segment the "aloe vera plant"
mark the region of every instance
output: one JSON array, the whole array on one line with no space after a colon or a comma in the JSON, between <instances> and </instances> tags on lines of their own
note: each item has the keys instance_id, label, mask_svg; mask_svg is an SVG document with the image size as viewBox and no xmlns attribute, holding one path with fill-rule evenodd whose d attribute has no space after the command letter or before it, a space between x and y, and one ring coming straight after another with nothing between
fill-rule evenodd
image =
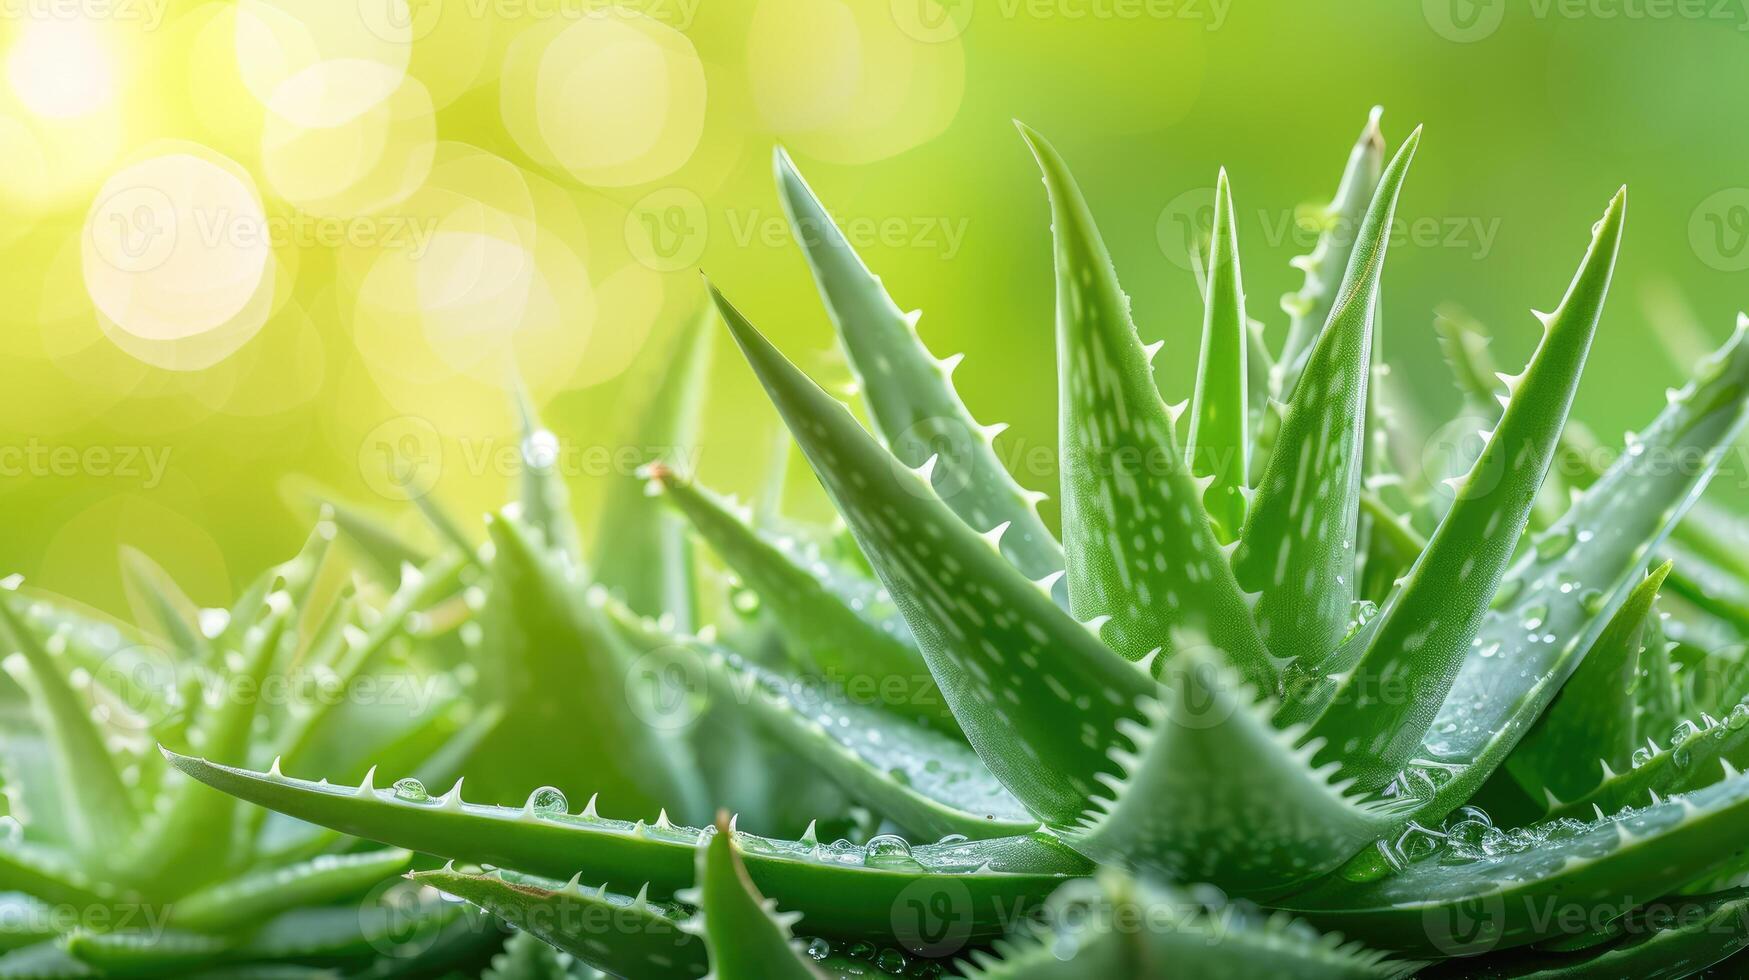
<instances>
[{"instance_id":1,"label":"aloe vera plant","mask_svg":"<svg viewBox=\"0 0 1749 980\"><path fill-rule=\"evenodd\" d=\"M538 676L575 678L590 711L554 722L592 751L566 774L608 787L579 808L559 788L539 788L520 806L309 778L172 752L174 767L213 787L295 818L453 862L414 878L478 905L552 947L514 940L494 968L544 976L795 977L940 974L1007 980L1078 976L1688 976L1749 944L1742 841L1749 828L1749 678L1700 644L1735 627L1707 608L1671 604L1665 548L1702 532L1684 518L1743 425L1749 396L1748 320L1618 455L1552 502L1542 493L1600 320L1625 223L1626 190L1610 198L1525 368L1496 380L1474 371L1480 345L1464 345L1459 379L1489 417L1448 488L1398 464L1375 384L1385 255L1419 130L1386 159L1375 112L1351 156L1281 349L1261 343L1243 299L1234 181L1218 180L1197 386L1184 408L1166 404L1090 208L1055 148L1022 128L1048 189L1055 246L1062 523L1055 535L993 449L999 428L973 419L916 327L847 244L787 157L776 157L778 187L858 377L873 432L793 365L719 292L713 303L845 523L822 528L735 506L665 460L644 475L732 574L730 609L717 614L670 568L590 573L553 476L532 465L519 510L492 519L490 549L459 549L489 571L482 623L519 657L558 656ZM711 742L738 734L800 762L843 794L820 822L863 828L858 842L787 830L771 796L736 826L707 816L734 789L708 761ZM647 698L627 677L666 678Z\"/></svg>"},{"instance_id":2,"label":"aloe vera plant","mask_svg":"<svg viewBox=\"0 0 1749 980\"><path fill-rule=\"evenodd\" d=\"M459 584L460 565L451 555L406 571L398 587L381 595L325 570L336 523L324 515L299 554L260 577L229 609L196 610L164 572L142 554L124 553L124 571L149 620L136 628L11 581L0 595L0 630L10 651L0 685L8 709L0 749L7 812L0 841L0 892L7 912L0 936L0 977L239 975L270 969L274 976L395 975L418 964L490 952L496 930L432 890L400 879L416 857L405 849L364 847L324 828L244 806L177 772L155 748L160 743L246 766L312 765L356 778L366 757L438 778L465 758L480 726L471 701L426 658L409 633L440 629L426 618Z\"/></svg>"}]
</instances>

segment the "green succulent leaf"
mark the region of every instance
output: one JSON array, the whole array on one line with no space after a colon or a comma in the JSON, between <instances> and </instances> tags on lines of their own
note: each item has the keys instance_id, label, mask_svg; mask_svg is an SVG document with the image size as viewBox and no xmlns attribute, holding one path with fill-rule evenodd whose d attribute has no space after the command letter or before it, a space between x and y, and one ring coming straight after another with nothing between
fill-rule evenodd
<instances>
[{"instance_id":1,"label":"green succulent leaf","mask_svg":"<svg viewBox=\"0 0 1749 980\"><path fill-rule=\"evenodd\" d=\"M1046 589L1026 579L984 538L963 524L935 495L926 480L880 448L847 410L802 374L717 293L717 301L730 330L799 441L813 469L852 528L917 639L931 673L974 749L993 774L1030 810L1045 818L1067 820L1079 812L1093 791L1095 775L1112 767L1105 750L1115 740L1117 720L1136 716L1135 700L1154 686L1149 676L1113 653L1054 604ZM1071 708L1080 714L1080 732L1063 725L1060 713Z\"/></svg>"},{"instance_id":2,"label":"green succulent leaf","mask_svg":"<svg viewBox=\"0 0 1749 980\"><path fill-rule=\"evenodd\" d=\"M1042 495L1021 488L997 457L992 440L1004 426L982 426L974 420L952 385L951 374L957 359L938 360L925 348L915 328L921 312L902 313L879 280L861 261L782 149L774 152L774 166L782 200L860 385L874 425L895 457L914 469L936 458L930 481L942 501L976 532L1007 525L1001 544L1003 554L1029 578L1037 579L1063 569L1062 551L1036 512Z\"/></svg>"},{"instance_id":3,"label":"green succulent leaf","mask_svg":"<svg viewBox=\"0 0 1749 980\"><path fill-rule=\"evenodd\" d=\"M97 976L97 970L69 954L60 941L48 941L14 950L0 957L0 980L68 980Z\"/></svg>"},{"instance_id":4,"label":"green succulent leaf","mask_svg":"<svg viewBox=\"0 0 1749 980\"><path fill-rule=\"evenodd\" d=\"M0 622L21 656L32 697L32 703L62 775L59 781L63 796L60 811L69 821L69 832L81 853L100 860L113 853L114 842L130 839L140 817L120 773L117 759L106 745L104 735L84 697L75 691L53 651L66 640L44 639L29 625L16 606L22 600L15 593L0 589Z\"/></svg>"},{"instance_id":5,"label":"green succulent leaf","mask_svg":"<svg viewBox=\"0 0 1749 980\"><path fill-rule=\"evenodd\" d=\"M1174 416L1161 401L1149 359L1130 319L1129 306L1088 208L1064 161L1040 135L1021 127L1050 191L1055 245L1062 507L1070 607L1074 615L1098 626L1098 635L1115 651L1137 662L1157 652L1161 661L1171 656L1171 631L1182 624L1207 632L1251 684L1275 691L1277 674L1201 501L1206 482L1191 475L1177 441ZM1194 609L1197 622L1184 624L1186 611Z\"/></svg>"},{"instance_id":6,"label":"green succulent leaf","mask_svg":"<svg viewBox=\"0 0 1749 980\"><path fill-rule=\"evenodd\" d=\"M122 547L120 555L124 581L138 601L145 606L173 648L198 661L211 660L210 642L201 632L197 623L198 609L178 587L171 576L148 556L134 548Z\"/></svg>"},{"instance_id":7,"label":"green succulent leaf","mask_svg":"<svg viewBox=\"0 0 1749 980\"><path fill-rule=\"evenodd\" d=\"M633 891L647 884L656 894L671 894L691 883L699 830L671 825L664 817L652 823L603 819L589 809L571 814L464 803L457 789L440 798L417 799L418 794L311 782L232 768L166 753L176 767L207 784L252 802L354 835L447 858L511 868L560 879L573 873L617 891ZM963 910L966 939L995 935L1010 916L1046 895L1064 876L1088 873L1086 861L1046 834L915 846L905 861L869 860L869 849L846 843L824 846L812 841L783 841L744 835L738 838L751 878L762 891L780 895L805 916L811 930L826 935L860 935L892 929L891 910L902 895L922 901L941 893Z\"/></svg>"},{"instance_id":8,"label":"green succulent leaf","mask_svg":"<svg viewBox=\"0 0 1749 980\"><path fill-rule=\"evenodd\" d=\"M1557 694L1632 587L1640 581L1651 552L1703 487L1721 458L1718 449L1731 443L1743 427L1749 387L1749 318L1740 318L1737 332L1726 346L1702 364L1695 379L1668 404L1655 420L1518 563L1503 582L1468 658L1428 731L1415 766L1434 781L1418 817L1431 820L1461 805L1493 772ZM1644 465L1655 459L1703 461L1695 466Z\"/></svg>"},{"instance_id":9,"label":"green succulent leaf","mask_svg":"<svg viewBox=\"0 0 1749 980\"><path fill-rule=\"evenodd\" d=\"M873 705L834 685L808 681L765 670L720 647L692 638L663 633L652 623L626 622L623 615L615 619L648 654L659 672L672 661L679 675L704 679L713 703L744 719L838 784L854 799L914 834L941 836L956 834L974 838L1021 835L1034 830L1038 823L983 766L964 740L933 731L886 712L884 696Z\"/></svg>"},{"instance_id":10,"label":"green succulent leaf","mask_svg":"<svg viewBox=\"0 0 1749 980\"><path fill-rule=\"evenodd\" d=\"M1398 872L1382 866L1366 874L1335 875L1280 903L1324 928L1338 929L1385 948L1457 957L1580 933L1604 913L1623 914L1732 859L1734 851L1718 844L1749 832L1749 779L1736 778L1635 811L1604 817L1584 825L1544 824L1526 831L1535 844L1498 854L1448 851L1414 861Z\"/></svg>"},{"instance_id":11,"label":"green succulent leaf","mask_svg":"<svg viewBox=\"0 0 1749 980\"><path fill-rule=\"evenodd\" d=\"M573 563L581 564L583 554L580 536L571 512L569 491L556 468L559 455L556 436L544 426L527 392L518 387L517 398L521 427L520 461L521 465L520 518L539 532L550 548Z\"/></svg>"},{"instance_id":12,"label":"green succulent leaf","mask_svg":"<svg viewBox=\"0 0 1749 980\"><path fill-rule=\"evenodd\" d=\"M719 814L714 833L704 835L699 845L698 868L695 888L682 893L682 899L701 908L702 924L695 923L693 928L702 931L710 956L712 978L719 980L819 980L823 975L803 959L790 929L801 915L778 912L775 900L764 898L749 879L726 814Z\"/></svg>"},{"instance_id":13,"label":"green succulent leaf","mask_svg":"<svg viewBox=\"0 0 1749 980\"><path fill-rule=\"evenodd\" d=\"M1464 976L1473 980L1585 980L1602 977L1630 977L1639 980L1675 980L1682 977L1706 976L1705 969L1728 959L1749 944L1749 896L1742 888L1716 894L1662 899L1634 911L1613 925L1624 937L1576 953L1530 952L1481 962L1453 961L1452 968L1429 972L1431 978Z\"/></svg>"},{"instance_id":14,"label":"green succulent leaf","mask_svg":"<svg viewBox=\"0 0 1749 980\"><path fill-rule=\"evenodd\" d=\"M132 875L168 887L203 880L232 863L235 843L232 832L237 810L236 801L188 779L178 779L165 796L164 809L153 815L130 861ZM264 680L275 664L292 610L289 595L274 592L250 618L257 624L244 635L245 648L238 652L242 666L235 674L215 679L213 691L203 693L203 703L217 704L216 709L202 713L192 728L196 741L212 758L237 764L249 764L248 754L255 728Z\"/></svg>"},{"instance_id":15,"label":"green succulent leaf","mask_svg":"<svg viewBox=\"0 0 1749 980\"><path fill-rule=\"evenodd\" d=\"M377 883L405 871L414 857L407 851L393 848L367 852L321 855L296 864L265 868L223 881L180 899L173 909L173 923L180 928L203 933L225 932L302 905L317 905L361 894Z\"/></svg>"},{"instance_id":16,"label":"green succulent leaf","mask_svg":"<svg viewBox=\"0 0 1749 980\"><path fill-rule=\"evenodd\" d=\"M587 600L589 586L577 566L545 542L533 528L510 516L493 517L488 528L494 552L490 570L491 590L481 616L484 644L500 658L508 687L504 722L482 749L487 758L539 740L557 757L576 760L577 768L557 776L508 766L481 773L497 797L526 791L546 781L570 792L597 791L624 805L650 811L664 804L692 806L700 783L687 755L674 746L674 733L651 726L643 689L628 681L634 662L596 605Z\"/></svg>"},{"instance_id":17,"label":"green succulent leaf","mask_svg":"<svg viewBox=\"0 0 1749 980\"><path fill-rule=\"evenodd\" d=\"M1671 567L1667 561L1638 584L1601 633L1576 670L1534 726L1505 761L1506 768L1529 793L1540 795L1545 791L1559 799L1575 799L1595 788L1612 766L1625 769L1634 746L1635 717L1631 691L1648 618L1653 614L1653 603ZM1592 757L1602 761L1601 773L1573 763Z\"/></svg>"},{"instance_id":18,"label":"green succulent leaf","mask_svg":"<svg viewBox=\"0 0 1749 980\"><path fill-rule=\"evenodd\" d=\"M595 980L605 975L526 931L518 931L505 941L503 951L494 957L491 964L482 974L481 980Z\"/></svg>"},{"instance_id":19,"label":"green succulent leaf","mask_svg":"<svg viewBox=\"0 0 1749 980\"><path fill-rule=\"evenodd\" d=\"M1613 200L1595 228L1585 257L1557 311L1542 318L1546 328L1542 341L1522 375L1512 381L1510 403L1425 549L1401 584L1340 657L1341 671L1310 731L1327 742L1319 760L1336 759L1367 788L1383 786L1413 757L1470 652L1496 589L1508 569L1532 505L1550 465L1593 338L1618 251L1625 206L1625 187Z\"/></svg>"},{"instance_id":20,"label":"green succulent leaf","mask_svg":"<svg viewBox=\"0 0 1749 980\"><path fill-rule=\"evenodd\" d=\"M687 930L688 914L672 903L652 902L641 889L634 898L581 886L578 880L563 881L508 871L468 873L450 866L438 871L416 872L411 879L466 900L591 967L630 980L657 980L705 976L709 968L705 942Z\"/></svg>"},{"instance_id":21,"label":"green succulent leaf","mask_svg":"<svg viewBox=\"0 0 1749 980\"><path fill-rule=\"evenodd\" d=\"M1289 314L1290 323L1271 389L1271 397L1285 402L1290 398L1319 333L1326 324L1358 238L1352 233L1361 225L1383 172L1385 144L1378 124L1383 108L1373 107L1365 127L1350 152L1334 198L1322 209L1323 227L1312 252L1292 262L1306 276L1300 290L1283 298L1282 309Z\"/></svg>"},{"instance_id":22,"label":"green succulent leaf","mask_svg":"<svg viewBox=\"0 0 1749 980\"><path fill-rule=\"evenodd\" d=\"M799 658L842 685L855 681L878 685L885 691L901 684L904 695L882 700L887 708L949 732L958 732L906 624L881 585L849 571L821 553L818 543L760 530L716 496L663 466L651 471L668 498L748 588L753 589Z\"/></svg>"},{"instance_id":23,"label":"green succulent leaf","mask_svg":"<svg viewBox=\"0 0 1749 980\"><path fill-rule=\"evenodd\" d=\"M998 941L990 952L975 952L963 975L970 980L1078 980L1085 977L1220 977L1238 980L1383 980L1405 976L1420 964L1392 959L1335 935L1324 934L1286 915L1106 872L1096 879L1074 881L1058 889L1037 921L1024 924L1013 937Z\"/></svg>"},{"instance_id":24,"label":"green succulent leaf","mask_svg":"<svg viewBox=\"0 0 1749 980\"><path fill-rule=\"evenodd\" d=\"M1332 870L1390 828L1404 809L1402 803L1369 803L1346 795L1347 784L1334 784L1335 764L1314 768L1312 747L1295 748L1299 731L1277 729L1270 720L1275 704L1242 682L1213 650L1187 643L1166 671L1161 702L1152 706L1146 726L1125 726L1138 751L1118 755L1128 775L1108 799L1099 799L1083 823L1064 835L1077 849L1096 859L1158 873L1177 881L1216 880L1226 888L1248 895L1280 893Z\"/></svg>"},{"instance_id":25,"label":"green succulent leaf","mask_svg":"<svg viewBox=\"0 0 1749 980\"><path fill-rule=\"evenodd\" d=\"M1227 174L1223 167L1217 179L1205 309L1197 379L1191 406L1187 451L1193 475L1212 479L1203 499L1217 534L1226 542L1236 539L1245 521L1250 439L1248 430L1250 410L1248 357L1252 334L1245 310L1235 223Z\"/></svg>"},{"instance_id":26,"label":"green succulent leaf","mask_svg":"<svg viewBox=\"0 0 1749 980\"><path fill-rule=\"evenodd\" d=\"M1259 633L1278 655L1294 658L1297 670L1319 670L1345 635L1355 588L1357 519L1365 448L1365 422L1377 301L1397 198L1421 137L1417 128L1396 153L1374 192L1325 327L1316 339L1275 438L1275 447L1266 465L1233 563L1241 587L1259 593L1255 613Z\"/></svg>"},{"instance_id":27,"label":"green succulent leaf","mask_svg":"<svg viewBox=\"0 0 1749 980\"><path fill-rule=\"evenodd\" d=\"M121 931L113 932L75 932L65 940L65 948L71 956L109 976L152 975L183 975L194 968L215 962L234 944L236 940L171 930L146 932Z\"/></svg>"},{"instance_id":28,"label":"green succulent leaf","mask_svg":"<svg viewBox=\"0 0 1749 980\"><path fill-rule=\"evenodd\" d=\"M644 615L671 615L681 629L692 629L697 615L691 545L677 516L645 494L643 482L630 473L614 474L598 517L593 565L598 583L620 596L634 610ZM707 307L688 322L669 345L652 347L663 359L635 428L621 442L638 448L641 464L663 460L678 466L695 443L707 386L716 317Z\"/></svg>"}]
</instances>

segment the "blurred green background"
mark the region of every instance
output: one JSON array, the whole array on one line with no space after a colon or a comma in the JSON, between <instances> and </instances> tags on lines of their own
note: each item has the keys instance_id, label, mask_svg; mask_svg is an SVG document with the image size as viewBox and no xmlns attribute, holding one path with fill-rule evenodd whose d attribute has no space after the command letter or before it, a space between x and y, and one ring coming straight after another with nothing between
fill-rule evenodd
<instances>
[{"instance_id":1,"label":"blurred green background","mask_svg":"<svg viewBox=\"0 0 1749 980\"><path fill-rule=\"evenodd\" d=\"M522 376L561 441L583 510L618 473L614 440L663 341L701 307L700 268L817 379L849 380L771 182L771 148L784 144L937 353L966 352L956 380L980 420L1012 423L1001 447L1015 459L1054 445L1053 292L1046 199L1012 118L1048 134L1074 167L1106 236L1145 340L1166 339L1161 371L1171 401L1188 394L1201 315L1182 232L1225 165L1234 186L1250 313L1281 334L1280 296L1300 283L1287 261L1311 245L1297 219L1332 194L1344 157L1375 103L1392 146L1418 122L1428 127L1398 213L1405 226L1386 267L1385 350L1400 391L1430 420L1456 409L1431 330L1433 309L1452 300L1494 327L1501 362L1516 367L1537 337L1529 309L1555 305L1611 192L1630 185L1628 238L1577 414L1610 439L1650 417L1702 339L1723 339L1740 305L1749 263L1749 132L1738 117L1749 82L1749 9L1708 1L1278 3L1232 0L657 0L613 6L579 0L0 0L0 278L0 498L6 506L0 569L115 611L126 611L115 549L129 543L155 555L200 603L221 604L239 581L303 540L313 484L412 521L383 467L394 453L420 463L412 481L467 518L504 500L517 446L507 379ZM775 417L726 343L719 346L698 470L716 487L752 491L772 450ZM808 478L795 473L791 505L818 510ZM1022 482L1053 491L1051 474L1031 467Z\"/></svg>"}]
</instances>

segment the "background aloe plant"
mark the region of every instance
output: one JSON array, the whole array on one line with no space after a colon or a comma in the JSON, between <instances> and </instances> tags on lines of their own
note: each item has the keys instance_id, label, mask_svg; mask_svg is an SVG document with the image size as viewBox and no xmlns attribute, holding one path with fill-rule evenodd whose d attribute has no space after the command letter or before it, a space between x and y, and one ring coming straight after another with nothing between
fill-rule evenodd
<instances>
[{"instance_id":1,"label":"background aloe plant","mask_svg":"<svg viewBox=\"0 0 1749 980\"><path fill-rule=\"evenodd\" d=\"M1724 512L1689 510L1743 423L1749 376L1745 325L1608 465L1547 481L1562 453L1598 459L1565 424L1608 290L1625 221L1625 191L1610 199L1528 365L1494 380L1476 329L1442 326L1458 379L1487 426L1453 453L1450 487L1399 458L1377 374L1384 258L1418 130L1386 161L1375 113L1350 156L1324 238L1305 261L1285 346L1271 350L1246 309L1229 180L1219 178L1202 286L1206 307L1197 386L1186 406L1164 403L1102 239L1065 163L1040 136L1023 129L1049 192L1056 245L1062 532L1054 536L993 450L999 428L975 421L951 387L954 359L935 359L781 153L778 184L860 381L871 429L794 367L719 293L714 303L846 524L825 529L734 506L660 459L645 474L734 575L723 612L701 599L672 522L643 499L621 496L588 564L530 412L521 505L493 517L484 549L453 533L455 561L483 568L471 649L504 661L502 760L515 740L565 740L573 772L507 775L493 794L534 789L521 807L473 803L414 784L346 786L172 752L175 767L230 794L329 828L460 862L413 876L515 924L565 955L514 942L492 969L563 975L754 977L936 972L950 958L965 976L1397 976L1425 967L1500 976L1688 975L1749 943L1738 840L1749 825L1748 681L1714 642L1736 633L1684 556L1697 550L1731 576ZM782 759L820 777L819 821L796 830L799 791L739 780ZM682 437L693 361L681 357L647 423ZM709 814L726 804L746 814L736 828Z\"/></svg>"},{"instance_id":2,"label":"background aloe plant","mask_svg":"<svg viewBox=\"0 0 1749 980\"><path fill-rule=\"evenodd\" d=\"M313 766L369 781L366 758L435 779L457 768L488 723L433 656L445 627L440 603L459 587L462 564L448 554L420 568L409 566L392 592L365 586L328 559L336 523L325 514L298 555L262 575L231 609L196 609L148 557L124 553L124 568L153 621L135 628L9 581L0 599L0 626L11 649L0 693L7 710L0 752L8 813L0 846L0 886L7 914L0 940L0 977L232 975L272 967L274 976L403 975L489 955L498 937L472 913L398 877L415 862L405 849L364 848L324 828L244 806L180 774L155 750L158 743L253 767Z\"/></svg>"}]
</instances>

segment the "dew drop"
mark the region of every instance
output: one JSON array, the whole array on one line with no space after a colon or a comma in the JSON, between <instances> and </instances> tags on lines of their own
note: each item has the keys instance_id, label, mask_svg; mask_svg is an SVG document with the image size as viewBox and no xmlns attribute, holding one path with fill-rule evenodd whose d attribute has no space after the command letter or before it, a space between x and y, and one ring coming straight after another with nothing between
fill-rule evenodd
<instances>
[{"instance_id":1,"label":"dew drop","mask_svg":"<svg viewBox=\"0 0 1749 980\"><path fill-rule=\"evenodd\" d=\"M815 937L809 940L806 947L806 954L815 961L825 960L831 953L831 944L827 939Z\"/></svg>"},{"instance_id":2,"label":"dew drop","mask_svg":"<svg viewBox=\"0 0 1749 980\"><path fill-rule=\"evenodd\" d=\"M534 791L530 796L527 802L528 808L539 814L564 814L568 812L568 801L566 795L556 787L550 786L543 786Z\"/></svg>"},{"instance_id":3,"label":"dew drop","mask_svg":"<svg viewBox=\"0 0 1749 980\"><path fill-rule=\"evenodd\" d=\"M414 778L404 778L395 782L392 787L395 798L402 801L423 803L430 801L430 795L422 782Z\"/></svg>"}]
</instances>

